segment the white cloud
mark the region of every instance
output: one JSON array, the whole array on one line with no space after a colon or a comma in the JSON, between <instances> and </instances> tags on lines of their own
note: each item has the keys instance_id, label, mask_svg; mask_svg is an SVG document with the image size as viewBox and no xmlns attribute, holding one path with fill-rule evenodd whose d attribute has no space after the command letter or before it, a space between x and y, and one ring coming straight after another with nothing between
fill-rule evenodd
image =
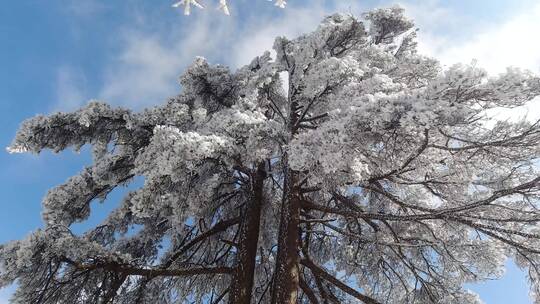
<instances>
[{"instance_id":1,"label":"white cloud","mask_svg":"<svg viewBox=\"0 0 540 304\"><path fill-rule=\"evenodd\" d=\"M210 9L197 12L197 16L181 17L188 18L184 24L188 27L178 29L153 31L137 30L129 30L121 33L120 40L123 45L119 53L106 69L103 86L98 96L105 101L138 109L148 105L161 104L163 100L179 91L176 79L189 64L194 60L195 56L204 56L235 68L248 64L254 57L270 49L276 36L294 37L314 29L324 16L337 11L361 11L355 1L337 1L330 7L323 5L324 1L314 1L309 5L289 6L278 16L256 12L250 20L236 20L240 17L228 17ZM140 22L144 28L144 16L140 16Z\"/></svg>"},{"instance_id":2,"label":"white cloud","mask_svg":"<svg viewBox=\"0 0 540 304\"><path fill-rule=\"evenodd\" d=\"M271 48L276 36L294 37L313 30L324 16L336 12L350 12L358 15L370 7L356 1L318 1L307 4L290 5L278 14L257 12L248 19L239 20L240 16L226 17L210 9L197 12L197 16L186 17L183 23L186 27L174 29L161 29L152 31L132 29L122 32L119 39L123 45L118 54L107 66L101 91L97 96L106 101L139 109L146 106L162 103L166 98L179 92L177 78L198 54L236 68L248 63L254 57ZM509 64L536 70L540 67L540 44L529 33L540 30L540 5L518 15L501 24L488 28L479 21L475 29L463 32L462 23L471 24L471 19L450 8L439 0L418 1L404 0L399 3L406 8L407 14L414 18L419 28L420 50L441 60L443 64L449 65L458 62L470 62L474 58L491 73L500 72ZM71 97L61 99L77 101L77 94L83 95L74 81L64 75L59 84L60 95ZM140 22L144 30L145 19L142 15ZM457 32L461 38L456 39ZM69 76L74 73L63 73Z\"/></svg>"},{"instance_id":3,"label":"white cloud","mask_svg":"<svg viewBox=\"0 0 540 304\"><path fill-rule=\"evenodd\" d=\"M72 0L65 3L64 8L68 14L74 16L78 18L87 18L91 17L100 12L104 11L106 7L104 3L96 0L86 0L82 1L78 0Z\"/></svg>"},{"instance_id":4,"label":"white cloud","mask_svg":"<svg viewBox=\"0 0 540 304\"><path fill-rule=\"evenodd\" d=\"M361 13L366 8L357 1L335 1L328 3L328 1L312 1L308 4L300 4L297 6L291 5L286 8L281 16L277 18L269 16L259 16L256 20L252 20L245 28L251 29L242 33L236 45L238 52L235 53L231 63L234 66L238 67L248 63L253 58L272 48L274 40L277 36L285 36L290 39L305 33L313 31L325 16L338 12Z\"/></svg>"},{"instance_id":5,"label":"white cloud","mask_svg":"<svg viewBox=\"0 0 540 304\"><path fill-rule=\"evenodd\" d=\"M116 104L128 104L133 105L148 104L160 101L153 101L152 98L162 98L164 93L170 93L175 83L171 81L184 63L182 53L178 52L176 45L171 48L162 44L157 36L145 35L141 33L130 33L125 35L126 47L115 62L107 68L105 79L105 83L100 94L100 98Z\"/></svg>"},{"instance_id":6,"label":"white cloud","mask_svg":"<svg viewBox=\"0 0 540 304\"><path fill-rule=\"evenodd\" d=\"M99 95L100 99L117 104L138 108L145 106L161 103L165 98L178 92L177 78L182 72L198 55L213 56L220 52L221 44L231 29L231 23L225 19L212 19L213 14L206 14L201 17L192 20L189 24L189 28L184 28L170 32L151 32L131 30L123 32L120 38L124 45L116 59L111 62L106 71L104 84Z\"/></svg>"},{"instance_id":7,"label":"white cloud","mask_svg":"<svg viewBox=\"0 0 540 304\"><path fill-rule=\"evenodd\" d=\"M86 102L85 92L86 78L81 70L68 66L62 66L57 70L56 89L57 101L53 106L52 111L67 111L75 109Z\"/></svg>"},{"instance_id":8,"label":"white cloud","mask_svg":"<svg viewBox=\"0 0 540 304\"><path fill-rule=\"evenodd\" d=\"M487 112L488 116L493 118L493 121L489 122L488 125L491 125L494 121L499 120L519 121L524 119L532 122L540 120L540 98L537 97L525 105L523 106L510 109L504 108L499 108L491 109Z\"/></svg>"},{"instance_id":9,"label":"white cloud","mask_svg":"<svg viewBox=\"0 0 540 304\"><path fill-rule=\"evenodd\" d=\"M232 59L232 65L238 67L247 63L253 58L272 48L274 40L278 36L284 36L292 38L306 32L313 31L324 15L329 13L321 4L313 4L306 8L302 8L288 7L280 18L275 18L265 17L253 21L247 28L251 29L244 32L237 43L238 52L234 53Z\"/></svg>"},{"instance_id":10,"label":"white cloud","mask_svg":"<svg viewBox=\"0 0 540 304\"><path fill-rule=\"evenodd\" d=\"M439 0L424 0L419 3L413 0L412 1L398 2L399 5L405 9L405 14L414 20L416 26L420 28L420 35L434 35L437 33L447 33L460 25L460 19L464 18L464 16L460 16L453 10L447 7L443 6Z\"/></svg>"},{"instance_id":11,"label":"white cloud","mask_svg":"<svg viewBox=\"0 0 540 304\"><path fill-rule=\"evenodd\" d=\"M540 31L540 3L500 24L496 24L475 34L467 41L456 43L453 37L439 33L436 38L428 31L425 36L423 32L419 35L421 50L439 59L442 63L450 65L459 62L469 63L474 59L478 60L478 64L491 73L501 73L509 66L514 66L532 70L540 73L540 42L533 34Z\"/></svg>"}]
</instances>

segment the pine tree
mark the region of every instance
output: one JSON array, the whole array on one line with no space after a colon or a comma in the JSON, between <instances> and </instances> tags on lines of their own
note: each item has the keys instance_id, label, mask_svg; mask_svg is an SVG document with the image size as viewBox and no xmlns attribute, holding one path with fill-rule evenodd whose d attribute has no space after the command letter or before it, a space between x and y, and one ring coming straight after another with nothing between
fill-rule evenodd
<instances>
[{"instance_id":1,"label":"pine tree","mask_svg":"<svg viewBox=\"0 0 540 304\"><path fill-rule=\"evenodd\" d=\"M94 101L76 112L33 117L22 124L9 151L18 152L60 151L92 144L93 164L48 193L43 201L44 228L0 247L0 286L18 282L14 300L18 303L478 303L480 299L463 285L501 276L508 257L528 272L532 296L540 302L540 181L538 163L540 156L540 123L499 121L490 124L485 110L520 106L540 94L540 77L514 68L492 78L474 64L441 68L437 60L417 53L414 23L403 16L403 10L397 7L368 12L362 19L338 14L326 18L314 32L292 39L276 38L273 57L268 51L237 71L197 58L180 79L182 91L165 104L137 113ZM72 224L86 220L91 214L90 203L131 182L142 177L145 185L128 193L101 224L78 236L70 230Z\"/></svg>"}]
</instances>

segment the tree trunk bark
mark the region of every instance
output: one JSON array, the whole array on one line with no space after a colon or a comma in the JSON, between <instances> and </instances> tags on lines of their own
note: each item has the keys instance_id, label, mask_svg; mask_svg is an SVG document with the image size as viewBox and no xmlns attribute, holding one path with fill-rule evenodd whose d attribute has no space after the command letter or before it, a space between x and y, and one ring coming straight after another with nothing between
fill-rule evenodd
<instances>
[{"instance_id":1,"label":"tree trunk bark","mask_svg":"<svg viewBox=\"0 0 540 304\"><path fill-rule=\"evenodd\" d=\"M289 168L288 163L288 155L285 153L282 160L285 171L283 186L284 189L280 213L280 223L278 235L278 245L274 278L272 283L271 304L293 304L297 303L298 292L300 279L300 272L299 268L300 258L299 254L300 236L299 226L300 222L301 201L297 187L299 173ZM298 128L297 124L300 118L297 111L300 109L292 90L291 82L289 82L289 99L290 103L288 127L290 134L289 141L297 132ZM290 77L294 74L290 72Z\"/></svg>"},{"instance_id":2,"label":"tree trunk bark","mask_svg":"<svg viewBox=\"0 0 540 304\"><path fill-rule=\"evenodd\" d=\"M296 173L291 170L287 170L287 175L285 181L285 193L282 201L280 225L278 237L278 249L272 289L272 304L296 304L299 285L299 266L300 258L298 250L300 241L299 229L300 215L300 200L296 189L294 188L297 181Z\"/></svg>"},{"instance_id":3,"label":"tree trunk bark","mask_svg":"<svg viewBox=\"0 0 540 304\"><path fill-rule=\"evenodd\" d=\"M242 222L241 227L238 249L237 265L233 271L231 285L229 295L229 304L250 304L251 301L258 242L260 225L261 209L263 201L264 180L266 176L263 163L258 166L258 167L252 179L252 198L246 207Z\"/></svg>"},{"instance_id":4,"label":"tree trunk bark","mask_svg":"<svg viewBox=\"0 0 540 304\"><path fill-rule=\"evenodd\" d=\"M300 201L293 188L296 180L294 173L289 172L286 182L287 192L282 201L280 227L278 238L278 248L272 292L272 304L296 304L299 284L299 263L300 259L298 251L299 245L299 230L298 232L300 213Z\"/></svg>"}]
</instances>

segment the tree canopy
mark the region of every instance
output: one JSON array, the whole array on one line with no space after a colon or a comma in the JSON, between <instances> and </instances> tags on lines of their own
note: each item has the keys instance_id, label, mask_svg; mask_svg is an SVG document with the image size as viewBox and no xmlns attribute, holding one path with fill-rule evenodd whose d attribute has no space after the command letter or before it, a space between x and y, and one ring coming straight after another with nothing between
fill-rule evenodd
<instances>
[{"instance_id":1,"label":"tree canopy","mask_svg":"<svg viewBox=\"0 0 540 304\"><path fill-rule=\"evenodd\" d=\"M33 117L23 123L8 151L38 153L46 148L55 151L92 145L93 164L50 191L43 200L43 227L18 241L0 245L0 287L16 282L18 287L13 299L17 303L478 303L481 299L463 285L501 277L507 257L528 273L532 298L540 304L540 167L540 122L489 121L487 109L519 107L540 94L540 78L527 71L511 68L505 73L491 77L473 63L442 68L436 59L418 54L415 27L399 7L372 10L359 18L339 13L325 18L315 31L293 39L277 37L273 53L266 52L235 72L198 57L180 78L181 92L162 105L136 112L94 101L78 111ZM90 218L92 201L106 198L113 189L130 184L135 178L144 178L144 185L129 192L101 224L79 235L71 232L72 225Z\"/></svg>"}]
</instances>

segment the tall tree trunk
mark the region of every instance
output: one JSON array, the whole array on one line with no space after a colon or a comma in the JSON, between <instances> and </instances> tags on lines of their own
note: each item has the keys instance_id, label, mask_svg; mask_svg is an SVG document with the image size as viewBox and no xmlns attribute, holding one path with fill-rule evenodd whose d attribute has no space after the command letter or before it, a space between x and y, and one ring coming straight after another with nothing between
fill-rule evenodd
<instances>
[{"instance_id":1,"label":"tall tree trunk","mask_svg":"<svg viewBox=\"0 0 540 304\"><path fill-rule=\"evenodd\" d=\"M298 172L290 169L288 165L288 156L286 153L283 158L283 162L285 170L284 189L281 208L280 226L278 236L278 248L272 290L271 304L293 304L297 302L297 298L299 286L299 266L300 258L299 254L300 236L299 232L300 212L300 199L297 187L298 179ZM291 139L296 133L297 129L298 113L298 104L294 99L291 92L291 87L289 83L289 97L291 101L289 123L289 128Z\"/></svg>"},{"instance_id":2,"label":"tall tree trunk","mask_svg":"<svg viewBox=\"0 0 540 304\"><path fill-rule=\"evenodd\" d=\"M280 226L278 237L278 249L272 289L272 304L296 304L299 285L299 263L300 259L298 250L300 239L299 231L300 209L300 201L294 186L297 178L295 172L289 171L285 180L286 186L286 192L282 200Z\"/></svg>"},{"instance_id":3,"label":"tall tree trunk","mask_svg":"<svg viewBox=\"0 0 540 304\"><path fill-rule=\"evenodd\" d=\"M252 198L246 207L243 221L241 228L238 249L237 265L233 271L231 286L229 294L229 304L250 304L254 279L254 274L260 225L261 211L263 201L264 179L267 177L264 169L264 163L261 163L252 178Z\"/></svg>"}]
</instances>

